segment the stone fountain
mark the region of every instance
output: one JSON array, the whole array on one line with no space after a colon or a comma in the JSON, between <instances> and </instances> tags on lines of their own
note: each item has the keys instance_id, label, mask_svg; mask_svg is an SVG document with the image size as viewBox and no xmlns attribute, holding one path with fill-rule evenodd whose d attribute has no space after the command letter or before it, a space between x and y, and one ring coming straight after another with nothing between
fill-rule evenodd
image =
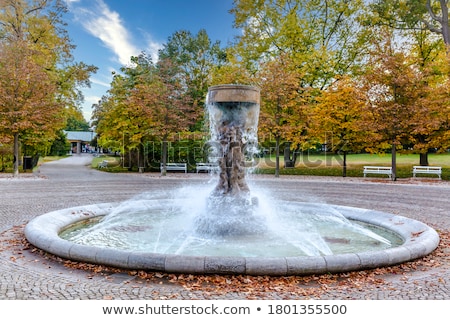
<instances>
[{"instance_id":1,"label":"stone fountain","mask_svg":"<svg viewBox=\"0 0 450 320\"><path fill-rule=\"evenodd\" d=\"M216 183L212 190L207 184L201 188L189 185L160 200L152 195L142 195L123 203L104 203L65 209L47 213L30 221L25 228L25 236L31 244L63 258L123 268L183 273L208 273L266 275L296 275L344 272L392 265L422 257L433 251L439 245L439 237L433 229L418 221L383 212L366 209L296 201L278 201L263 193L261 198L254 194L246 181L247 161L251 161L252 155L257 149L257 129L259 113L259 90L253 86L233 85L222 85L209 88L207 103L210 126L212 152L210 161L217 163L219 174L213 177Z\"/></svg>"},{"instance_id":2,"label":"stone fountain","mask_svg":"<svg viewBox=\"0 0 450 320\"><path fill-rule=\"evenodd\" d=\"M222 85L211 87L208 91L207 104L209 108L210 122L210 131L213 141L218 142L219 146L219 164L220 170L219 181L214 193L218 195L228 195L237 196L243 193L248 194L250 190L245 180L245 158L246 150L252 150L247 146L255 146L257 143L257 128L259 115L260 99L259 91L256 87L237 85Z\"/></svg>"},{"instance_id":3,"label":"stone fountain","mask_svg":"<svg viewBox=\"0 0 450 320\"><path fill-rule=\"evenodd\" d=\"M257 131L260 103L260 93L258 88L250 86L238 85L220 85L209 88L207 100L211 139L210 144L216 148L209 156L215 158L210 161L217 161L219 176L217 184L207 200L207 210L196 220L196 228L201 234L218 235L237 235L263 232L265 228L263 221L256 211L257 205L257 198L251 196L250 189L246 181L246 158L252 158L257 145Z\"/></svg>"}]
</instances>

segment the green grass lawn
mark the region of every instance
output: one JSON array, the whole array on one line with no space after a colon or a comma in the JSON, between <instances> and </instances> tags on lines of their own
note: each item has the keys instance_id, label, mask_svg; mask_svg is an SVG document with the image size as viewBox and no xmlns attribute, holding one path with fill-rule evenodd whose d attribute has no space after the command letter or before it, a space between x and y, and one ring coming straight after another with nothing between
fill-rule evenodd
<instances>
[{"instance_id":1,"label":"green grass lawn","mask_svg":"<svg viewBox=\"0 0 450 320\"><path fill-rule=\"evenodd\" d=\"M66 156L50 156L40 157L39 159L39 163L49 162L59 160L70 156L68 155L64 155Z\"/></svg>"},{"instance_id":2,"label":"green grass lawn","mask_svg":"<svg viewBox=\"0 0 450 320\"><path fill-rule=\"evenodd\" d=\"M280 159L280 174L316 175L321 176L342 176L342 171L343 157L339 155L328 154L330 155L306 154L300 156L298 160L295 168L291 168L285 169L282 157ZM378 166L391 166L391 154L380 155L366 154L351 154L347 156L347 176L352 177L359 177L363 176L363 167L367 165ZM415 154L397 154L397 178L408 178L412 177L412 167L419 164L419 155ZM429 166L442 166L442 179L450 180L450 154L429 154ZM259 159L255 173L262 173L275 174L275 157L266 157ZM417 177L427 177L426 175L421 175ZM435 174L428 177L437 177ZM387 177L385 174L380 177ZM375 177L377 175L369 175Z\"/></svg>"},{"instance_id":3,"label":"green grass lawn","mask_svg":"<svg viewBox=\"0 0 450 320\"><path fill-rule=\"evenodd\" d=\"M117 172L128 171L126 170L120 166L120 161L118 157L110 156L106 155L102 155L98 157L94 157L92 162L91 165L93 168L97 168L99 163L105 160L108 161L108 167L104 169L100 169L110 172Z\"/></svg>"},{"instance_id":4,"label":"green grass lawn","mask_svg":"<svg viewBox=\"0 0 450 320\"><path fill-rule=\"evenodd\" d=\"M342 176L342 165L343 159L341 155L327 154L329 155L317 154L304 154L299 157L295 168L284 168L283 157L280 157L280 175L305 175L328 176ZM366 154L351 154L347 156L347 177L363 177L363 167L366 165L381 166L391 166L391 154L380 155ZM419 155L415 154L397 154L397 178L412 178L412 167L419 164ZM450 152L443 154L429 154L429 166L442 166L442 180L450 180ZM94 157L91 166L96 169L99 162L105 160L109 161L108 168L102 169L111 172L127 172L128 168L122 168L117 157L104 155L99 157ZM257 159L258 163L253 173L275 174L275 156L268 156L266 157ZM57 160L59 157L46 157L40 161L50 161ZM417 177L428 177L437 178L436 175L421 175ZM387 178L386 174L378 176ZM370 175L370 177L378 177L375 175Z\"/></svg>"}]
</instances>

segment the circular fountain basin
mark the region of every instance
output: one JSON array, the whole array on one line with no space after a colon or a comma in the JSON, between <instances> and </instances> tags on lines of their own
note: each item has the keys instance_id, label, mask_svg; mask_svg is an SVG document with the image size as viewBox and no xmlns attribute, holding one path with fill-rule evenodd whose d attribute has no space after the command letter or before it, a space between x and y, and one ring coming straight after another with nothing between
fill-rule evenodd
<instances>
[{"instance_id":1,"label":"circular fountain basin","mask_svg":"<svg viewBox=\"0 0 450 320\"><path fill-rule=\"evenodd\" d=\"M47 213L32 220L25 228L25 235L28 241L35 246L58 256L72 260L130 269L141 269L168 272L168 273L219 274L276 275L301 275L344 272L388 266L420 258L432 252L439 245L439 237L435 230L418 221L401 216L378 211L342 206L327 206L333 210L337 210L348 220L380 229L393 235L393 239L400 239L398 245L386 247L374 247L369 250L361 249L354 252L345 252L334 254L302 255L275 249L276 254L260 254L266 250L238 254L229 249L219 253L213 250L200 253L173 252L169 253L153 252L139 248L116 248L76 243L62 238L60 233L77 224L94 220L109 215L120 203L104 203L100 204L69 208ZM289 202L289 205L300 206L304 209L310 207L315 211L317 204L299 203ZM335 237L336 242L340 242L340 237Z\"/></svg>"}]
</instances>

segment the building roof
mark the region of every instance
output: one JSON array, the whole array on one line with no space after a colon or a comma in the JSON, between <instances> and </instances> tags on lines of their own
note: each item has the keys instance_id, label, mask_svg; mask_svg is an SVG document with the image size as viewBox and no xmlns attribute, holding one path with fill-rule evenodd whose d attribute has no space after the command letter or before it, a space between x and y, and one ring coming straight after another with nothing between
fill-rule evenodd
<instances>
[{"instance_id":1,"label":"building roof","mask_svg":"<svg viewBox=\"0 0 450 320\"><path fill-rule=\"evenodd\" d=\"M89 142L93 140L95 138L96 134L95 132L87 131L64 131L64 132L66 135L67 140L72 141L76 141Z\"/></svg>"}]
</instances>

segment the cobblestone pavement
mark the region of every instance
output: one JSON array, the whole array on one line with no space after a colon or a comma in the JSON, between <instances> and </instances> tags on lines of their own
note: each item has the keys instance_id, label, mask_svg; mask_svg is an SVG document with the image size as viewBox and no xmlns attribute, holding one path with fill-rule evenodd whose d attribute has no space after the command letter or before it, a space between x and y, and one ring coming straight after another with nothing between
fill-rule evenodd
<instances>
[{"instance_id":1,"label":"cobblestone pavement","mask_svg":"<svg viewBox=\"0 0 450 320\"><path fill-rule=\"evenodd\" d=\"M75 155L67 159L43 164L37 172L22 174L17 180L5 175L0 176L0 299L312 299L450 299L450 251L447 239L450 229L450 183L432 178L411 179L392 182L387 179L310 177L304 176L276 177L255 175L248 180L252 188L270 190L270 196L284 200L313 201L372 209L398 214L422 221L434 228L446 239L431 257L397 267L336 275L297 277L246 277L228 276L212 277L147 273L137 271L107 270L100 272L92 267L88 270L73 266L27 246L23 234L23 227L32 218L47 212L64 208L97 203L123 201L145 192L165 193L183 186L210 183L209 175L205 174L187 174L169 173L167 177L161 177L157 174L115 174L103 172L90 168L91 155Z\"/></svg>"}]
</instances>

